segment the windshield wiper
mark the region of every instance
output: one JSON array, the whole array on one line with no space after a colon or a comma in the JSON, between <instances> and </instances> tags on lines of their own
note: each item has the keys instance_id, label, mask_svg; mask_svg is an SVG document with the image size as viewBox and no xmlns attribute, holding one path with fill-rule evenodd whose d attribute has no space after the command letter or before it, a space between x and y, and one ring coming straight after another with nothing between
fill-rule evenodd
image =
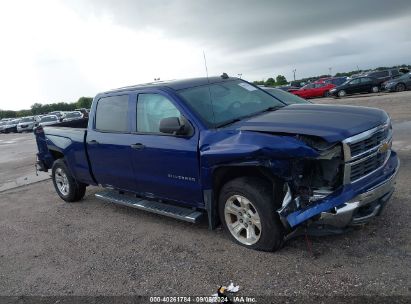
<instances>
[{"instance_id":1,"label":"windshield wiper","mask_svg":"<svg viewBox=\"0 0 411 304\"><path fill-rule=\"evenodd\" d=\"M279 109L285 107L285 105L283 106L272 106L265 109L258 113L267 112L274 111Z\"/></svg>"}]
</instances>

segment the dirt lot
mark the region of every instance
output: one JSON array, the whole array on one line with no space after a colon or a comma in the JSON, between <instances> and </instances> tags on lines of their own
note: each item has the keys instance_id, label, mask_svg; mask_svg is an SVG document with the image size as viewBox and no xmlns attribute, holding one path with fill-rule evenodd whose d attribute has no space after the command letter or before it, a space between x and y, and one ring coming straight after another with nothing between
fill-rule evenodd
<instances>
[{"instance_id":1,"label":"dirt lot","mask_svg":"<svg viewBox=\"0 0 411 304\"><path fill-rule=\"evenodd\" d=\"M93 195L99 188L89 188L85 198L81 203L67 204L58 198L49 180L17 188L0 193L0 295L212 295L220 285L233 281L240 286L240 295L342 295L411 295L411 209L410 205L411 191L411 91L402 93L366 95L340 99L313 100L319 103L345 104L378 107L387 110L394 121L395 139L394 146L398 151L402 164L395 194L382 216L363 228L339 236L311 238L313 254L308 250L304 237L293 239L281 250L275 253L256 252L233 244L221 230L208 231L206 224L194 225L128 208L98 201ZM6 149L0 146L1 183L7 182L5 176L19 177L29 173L28 169L17 169L21 159L34 158L35 145L28 135L12 135L16 138L25 138L26 147L22 156L18 145ZM11 156L10 149L16 151ZM0 135L2 141L6 135Z\"/></svg>"}]
</instances>

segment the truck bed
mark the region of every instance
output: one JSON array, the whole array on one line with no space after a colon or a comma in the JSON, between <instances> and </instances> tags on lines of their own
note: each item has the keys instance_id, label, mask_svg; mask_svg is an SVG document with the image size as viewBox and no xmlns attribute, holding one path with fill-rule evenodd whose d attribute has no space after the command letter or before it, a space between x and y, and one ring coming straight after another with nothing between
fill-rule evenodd
<instances>
[{"instance_id":1,"label":"truck bed","mask_svg":"<svg viewBox=\"0 0 411 304\"><path fill-rule=\"evenodd\" d=\"M80 120L60 123L55 125L36 128L35 133L39 153L37 154L38 160L38 164L42 170L46 171L52 168L54 160L63 157L66 161L66 165L76 179L77 180L87 184L94 183L91 172L87 152L87 148L85 144L87 132L87 119Z\"/></svg>"}]
</instances>

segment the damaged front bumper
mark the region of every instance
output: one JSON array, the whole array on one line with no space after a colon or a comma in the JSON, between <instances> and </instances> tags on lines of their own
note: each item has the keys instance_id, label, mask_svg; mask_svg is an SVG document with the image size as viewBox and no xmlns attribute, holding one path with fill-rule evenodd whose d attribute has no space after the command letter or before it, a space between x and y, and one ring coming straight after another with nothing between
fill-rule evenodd
<instances>
[{"instance_id":1,"label":"damaged front bumper","mask_svg":"<svg viewBox=\"0 0 411 304\"><path fill-rule=\"evenodd\" d=\"M285 216L279 211L280 217L284 223L293 228L303 223L328 226L339 228L344 228L348 226L364 224L376 216L379 215L390 198L394 190L394 186L400 163L396 154L393 150L385 166L364 179L355 183L346 185L325 198L316 202L309 206L301 210L296 211Z\"/></svg>"}]
</instances>

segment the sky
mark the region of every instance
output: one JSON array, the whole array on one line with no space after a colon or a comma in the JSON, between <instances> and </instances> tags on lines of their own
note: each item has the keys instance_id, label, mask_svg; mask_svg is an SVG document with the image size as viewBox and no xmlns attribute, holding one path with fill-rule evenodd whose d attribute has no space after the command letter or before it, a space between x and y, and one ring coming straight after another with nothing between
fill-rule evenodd
<instances>
[{"instance_id":1,"label":"sky","mask_svg":"<svg viewBox=\"0 0 411 304\"><path fill-rule=\"evenodd\" d=\"M376 1L372 0L305 1L181 0L35 0L0 1L0 80L2 91L0 109L16 110L29 108L34 103L73 102L82 96L93 96L100 92L119 87L153 81L155 77L164 80L206 76L203 52L206 56L209 75L220 75L225 72L233 76L240 74L249 81L266 79L281 74L291 81L296 68L296 78L327 74L331 68L332 73L377 67L411 63L411 0Z\"/></svg>"}]
</instances>

